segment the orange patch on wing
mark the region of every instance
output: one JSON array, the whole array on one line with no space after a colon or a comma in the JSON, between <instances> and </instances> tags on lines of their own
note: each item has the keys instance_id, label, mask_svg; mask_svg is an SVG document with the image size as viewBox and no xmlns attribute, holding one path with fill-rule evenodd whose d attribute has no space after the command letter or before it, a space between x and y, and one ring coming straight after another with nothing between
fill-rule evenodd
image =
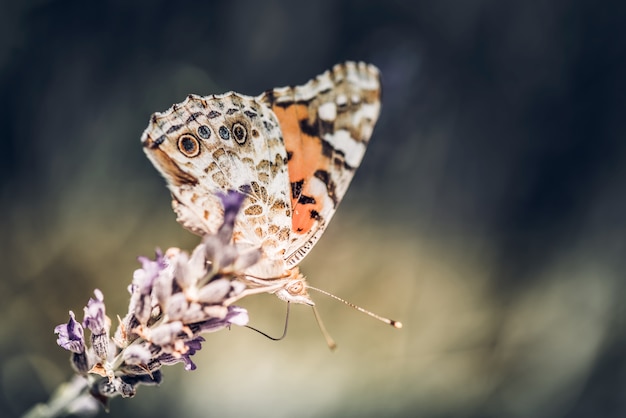
<instances>
[{"instance_id":1,"label":"orange patch on wing","mask_svg":"<svg viewBox=\"0 0 626 418\"><path fill-rule=\"evenodd\" d=\"M302 131L300 124L308 120L308 106L301 104L293 104L286 107L276 106L272 108L278 119L283 135L286 150L291 154L291 158L288 162L288 169L289 179L291 183L303 180L302 195L314 198L316 202L304 204L298 202L298 196L291 196L293 213L292 218L292 230L304 234L311 230L318 220L311 213L321 214L324 200L322 196L313 194L310 188L310 181L317 170L328 170L328 159L323 158L321 139L317 136L312 136Z\"/></svg>"}]
</instances>

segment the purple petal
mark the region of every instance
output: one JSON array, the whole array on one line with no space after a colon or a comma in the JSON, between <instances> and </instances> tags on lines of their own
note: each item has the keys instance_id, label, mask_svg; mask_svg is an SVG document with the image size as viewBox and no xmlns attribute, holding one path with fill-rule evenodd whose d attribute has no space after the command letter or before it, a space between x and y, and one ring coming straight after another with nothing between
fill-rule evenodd
<instances>
[{"instance_id":1,"label":"purple petal","mask_svg":"<svg viewBox=\"0 0 626 418\"><path fill-rule=\"evenodd\" d=\"M175 267L178 262L177 260L182 257L187 257L186 253L176 248L171 248L167 251L167 255L164 259L164 266L157 276L153 283L153 287L151 295L155 298L159 305L163 306L172 293L172 286L174 281Z\"/></svg>"},{"instance_id":2,"label":"purple petal","mask_svg":"<svg viewBox=\"0 0 626 418\"><path fill-rule=\"evenodd\" d=\"M80 323L76 322L74 313L71 311L69 312L70 318L68 323L59 325L54 329L54 333L58 335L57 342L58 345L65 349L73 352L79 354L83 353L85 350L85 346L84 331Z\"/></svg>"},{"instance_id":3,"label":"purple petal","mask_svg":"<svg viewBox=\"0 0 626 418\"><path fill-rule=\"evenodd\" d=\"M247 311L243 308L235 306L228 306L228 312L224 318L212 318L199 324L198 323L200 332L215 332L231 325L232 324L242 326L247 324L249 319Z\"/></svg>"},{"instance_id":4,"label":"purple petal","mask_svg":"<svg viewBox=\"0 0 626 418\"><path fill-rule=\"evenodd\" d=\"M97 289L94 292L96 299L90 298L90 299L87 305L84 309L84 315L83 326L89 329L94 334L105 334L108 330L108 326L105 313L105 306L103 300L103 293Z\"/></svg>"},{"instance_id":5,"label":"purple petal","mask_svg":"<svg viewBox=\"0 0 626 418\"><path fill-rule=\"evenodd\" d=\"M240 192L232 190L230 190L225 194L218 193L218 196L221 200L224 207L224 224L234 225L235 220L237 215L246 196L246 195Z\"/></svg>"},{"instance_id":6,"label":"purple petal","mask_svg":"<svg viewBox=\"0 0 626 418\"><path fill-rule=\"evenodd\" d=\"M206 340L200 336L186 342L185 345L187 351L184 354L176 356L168 353L162 354L158 359L162 364L166 365L170 365L182 362L185 364L185 370L189 371L196 369L196 364L189 358L201 349L201 343Z\"/></svg>"},{"instance_id":7,"label":"purple petal","mask_svg":"<svg viewBox=\"0 0 626 418\"><path fill-rule=\"evenodd\" d=\"M241 307L237 306L229 306L229 311L225 319L231 324L240 326L244 326L248 324L249 318L247 310Z\"/></svg>"},{"instance_id":8,"label":"purple petal","mask_svg":"<svg viewBox=\"0 0 626 418\"><path fill-rule=\"evenodd\" d=\"M201 343L205 341L204 337L199 336L194 338L186 343L187 348L189 349L191 353L190 355L191 355L195 354L195 352L200 350L201 348Z\"/></svg>"},{"instance_id":9,"label":"purple petal","mask_svg":"<svg viewBox=\"0 0 626 418\"><path fill-rule=\"evenodd\" d=\"M237 191L230 190L225 194L218 193L217 195L221 200L224 207L224 212L223 223L219 229L217 234L223 243L228 243L232 237L232 233L237 215L246 196L246 195ZM248 185L244 190L249 189Z\"/></svg>"},{"instance_id":10,"label":"purple petal","mask_svg":"<svg viewBox=\"0 0 626 418\"><path fill-rule=\"evenodd\" d=\"M150 260L149 258L142 256L138 257L138 261L141 263L142 267L134 272L133 279L133 285L138 286L142 295L150 294L152 289L153 284L159 274L167 265L166 261L160 249L157 249L155 260Z\"/></svg>"}]
</instances>

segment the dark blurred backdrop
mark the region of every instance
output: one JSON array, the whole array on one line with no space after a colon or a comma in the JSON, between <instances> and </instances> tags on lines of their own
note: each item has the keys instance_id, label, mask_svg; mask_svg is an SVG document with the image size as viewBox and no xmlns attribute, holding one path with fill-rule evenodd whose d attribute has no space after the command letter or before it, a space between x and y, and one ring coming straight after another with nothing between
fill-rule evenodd
<instances>
[{"instance_id":1,"label":"dark blurred backdrop","mask_svg":"<svg viewBox=\"0 0 626 418\"><path fill-rule=\"evenodd\" d=\"M56 346L52 327L66 320L69 308L79 313L96 286L104 291L109 317L124 313L137 255L151 255L155 247L191 249L199 240L177 225L163 181L142 153L139 138L152 112L164 110L190 93L205 95L233 90L252 96L274 86L302 83L338 62L349 59L370 61L382 70L384 87L382 114L363 163L342 206L325 235L301 267L311 283L406 324L396 331L320 295L313 295L340 349L332 354L327 349L308 308L293 308L289 336L279 344L240 328L211 335L195 358L199 370L184 373L181 366L165 368L165 381L159 388L141 387L136 399L114 399L110 416L224 416L615 417L626 416L626 336L624 309L626 253L626 122L626 3L558 0L537 2L491 0L445 1L231 1L227 2L4 0L0 3L0 270L0 416L18 416L71 376L67 353ZM254 326L279 335L284 319L284 304L274 297L261 296L245 301Z\"/></svg>"}]
</instances>

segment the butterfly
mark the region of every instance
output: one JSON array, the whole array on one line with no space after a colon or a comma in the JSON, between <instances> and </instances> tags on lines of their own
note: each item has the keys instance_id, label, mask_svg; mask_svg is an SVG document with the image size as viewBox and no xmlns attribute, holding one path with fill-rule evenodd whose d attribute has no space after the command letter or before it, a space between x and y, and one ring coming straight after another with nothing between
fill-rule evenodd
<instances>
[{"instance_id":1,"label":"butterfly","mask_svg":"<svg viewBox=\"0 0 626 418\"><path fill-rule=\"evenodd\" d=\"M165 178L173 198L172 204L180 224L198 235L214 234L222 223L223 209L217 194L236 189L247 195L234 227L233 242L241 248L261 248L262 260L245 272L246 280L259 291L274 293L284 301L314 305L307 291L310 287L297 266L320 238L342 199L363 157L380 112L381 88L379 71L375 66L361 62L346 62L338 65L300 86L276 88L252 97L233 92L207 96L190 95L182 102L161 113L155 113L141 138L144 150L150 160Z\"/></svg>"}]
</instances>

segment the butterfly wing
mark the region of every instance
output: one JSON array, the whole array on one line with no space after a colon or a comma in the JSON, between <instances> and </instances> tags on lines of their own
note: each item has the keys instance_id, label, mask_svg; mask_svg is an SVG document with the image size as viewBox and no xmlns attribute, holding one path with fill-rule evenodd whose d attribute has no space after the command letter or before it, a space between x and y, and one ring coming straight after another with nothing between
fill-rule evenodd
<instances>
[{"instance_id":1,"label":"butterfly wing","mask_svg":"<svg viewBox=\"0 0 626 418\"><path fill-rule=\"evenodd\" d=\"M216 232L222 222L223 208L215 193L236 190L244 192L247 196L234 227L234 240L240 245L263 248L269 261L280 261L277 272L266 274L281 274L284 270L284 254L289 242L291 226L291 211L288 188L287 156L277 119L271 110L253 98L233 93L203 97L191 95L183 102L162 113L155 113L141 140L145 151L150 160L166 179L173 198L173 207L178 216L177 220L186 228L200 235Z\"/></svg>"},{"instance_id":2,"label":"butterfly wing","mask_svg":"<svg viewBox=\"0 0 626 418\"><path fill-rule=\"evenodd\" d=\"M336 66L301 86L280 88L268 91L259 96L258 100L272 109L279 122L287 152L289 183L292 212L292 228L289 245L285 258L288 268L297 265L319 239L345 193L354 174L362 159L379 114L381 90L379 72L376 67L363 63L347 62Z\"/></svg>"}]
</instances>

